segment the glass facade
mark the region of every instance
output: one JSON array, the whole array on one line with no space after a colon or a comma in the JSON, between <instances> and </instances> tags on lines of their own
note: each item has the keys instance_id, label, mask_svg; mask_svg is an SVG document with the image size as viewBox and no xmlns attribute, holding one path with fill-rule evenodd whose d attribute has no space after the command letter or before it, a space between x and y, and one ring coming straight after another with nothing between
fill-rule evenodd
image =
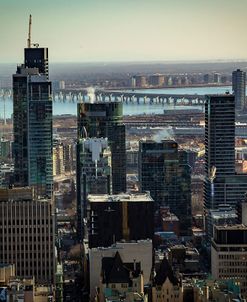
<instances>
[{"instance_id":1,"label":"glass facade","mask_svg":"<svg viewBox=\"0 0 247 302\"><path fill-rule=\"evenodd\" d=\"M15 174L15 185L20 186L33 186L37 195L51 199L52 193L52 108L51 87L51 82L47 80L47 74L39 74L39 68L28 68L23 66L17 67L17 72L13 77L13 91L14 111L13 115L14 133L14 143L13 147Z\"/></svg>"},{"instance_id":2,"label":"glass facade","mask_svg":"<svg viewBox=\"0 0 247 302\"><path fill-rule=\"evenodd\" d=\"M187 235L191 226L191 169L188 163L188 157L186 151L178 151L178 144L174 141L163 141L159 142L151 141L140 141L139 146L139 177L140 189L142 192L146 191L150 191L151 196L154 200L156 209L163 205L170 207L171 212L179 217L181 229L181 234Z\"/></svg>"}]
</instances>

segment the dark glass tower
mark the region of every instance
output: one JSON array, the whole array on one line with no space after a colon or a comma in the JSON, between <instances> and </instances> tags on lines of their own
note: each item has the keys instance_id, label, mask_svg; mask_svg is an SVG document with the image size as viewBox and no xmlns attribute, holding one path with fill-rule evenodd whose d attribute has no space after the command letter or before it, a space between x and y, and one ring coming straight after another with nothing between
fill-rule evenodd
<instances>
[{"instance_id":1,"label":"dark glass tower","mask_svg":"<svg viewBox=\"0 0 247 302\"><path fill-rule=\"evenodd\" d=\"M140 189L142 192L146 191L150 191L151 196L154 200L156 210L162 205L169 206L171 211L172 212L177 215L180 221L181 229L181 234L184 235L188 234L191 227L191 193L190 189L191 185L191 169L188 163L188 158L185 151L180 151L179 152L177 142L168 140L159 142L153 141L140 141L139 146L139 177Z\"/></svg>"},{"instance_id":2,"label":"dark glass tower","mask_svg":"<svg viewBox=\"0 0 247 302\"><path fill-rule=\"evenodd\" d=\"M125 192L126 188L126 161L125 138L125 127L122 122L122 103L118 102L110 102L106 103L100 102L96 102L94 103L86 103L78 104L78 138L84 138L88 137L93 138L108 138L108 140L112 155L112 190L113 194Z\"/></svg>"},{"instance_id":3,"label":"dark glass tower","mask_svg":"<svg viewBox=\"0 0 247 302\"><path fill-rule=\"evenodd\" d=\"M126 162L125 139L125 127L122 123L122 103L116 102L96 102L92 103L84 103L78 104L78 130L77 153L77 229L78 239L81 240L83 235L83 216L85 219L86 209L86 198L87 194L98 193L106 193L106 192L115 194L125 192L126 188ZM85 145L86 141L91 139L96 141L98 145L92 144L91 150L90 153L94 153L101 145L101 160L100 160L102 168L101 175L101 183L105 178L107 181L106 186L101 184L99 187L99 177L98 179L98 189L94 186L90 185L90 179L95 178L95 169L89 171L88 166L95 165L91 158L92 155L88 156L87 154ZM111 164L102 152L104 148L99 139L104 139L107 138L110 155ZM111 165L111 172L109 176L109 168Z\"/></svg>"},{"instance_id":4,"label":"dark glass tower","mask_svg":"<svg viewBox=\"0 0 247 302\"><path fill-rule=\"evenodd\" d=\"M206 97L205 112L205 174L204 203L206 208L210 209L217 208L217 205L225 202L219 194L220 188L225 181L224 177L235 175L235 101L233 95L212 95Z\"/></svg>"},{"instance_id":5,"label":"dark glass tower","mask_svg":"<svg viewBox=\"0 0 247 302\"><path fill-rule=\"evenodd\" d=\"M232 89L235 96L235 102L236 108L237 110L241 110L245 109L246 88L246 72L243 71L239 69L235 70L237 71L233 71L232 76Z\"/></svg>"},{"instance_id":6,"label":"dark glass tower","mask_svg":"<svg viewBox=\"0 0 247 302\"><path fill-rule=\"evenodd\" d=\"M14 149L15 185L20 186L33 186L37 195L51 198L52 192L52 112L51 83L48 79L48 48L25 48L25 64L17 67L17 72L13 76L13 96L14 108L13 112L14 140ZM45 55L43 61L41 53Z\"/></svg>"}]
</instances>

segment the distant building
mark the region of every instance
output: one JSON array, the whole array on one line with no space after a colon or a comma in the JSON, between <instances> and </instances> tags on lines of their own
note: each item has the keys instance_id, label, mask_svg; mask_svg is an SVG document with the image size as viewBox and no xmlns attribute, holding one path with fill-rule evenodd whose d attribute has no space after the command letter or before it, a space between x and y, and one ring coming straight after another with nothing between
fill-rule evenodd
<instances>
[{"instance_id":1,"label":"distant building","mask_svg":"<svg viewBox=\"0 0 247 302\"><path fill-rule=\"evenodd\" d=\"M155 208L157 209L161 206L169 206L171 212L175 214L179 218L181 235L189 234L191 226L191 190L191 169L188 163L188 159L186 151L178 151L178 145L175 141L165 140L160 142L152 141L143 141L145 140L139 142L139 175L140 191L149 191L155 203Z\"/></svg>"},{"instance_id":2,"label":"distant building","mask_svg":"<svg viewBox=\"0 0 247 302\"><path fill-rule=\"evenodd\" d=\"M235 70L237 71L233 71L232 76L232 89L235 96L235 100L236 108L237 110L241 110L245 109L246 103L245 105L246 91L246 72L243 71L239 69Z\"/></svg>"},{"instance_id":3,"label":"distant building","mask_svg":"<svg viewBox=\"0 0 247 302\"><path fill-rule=\"evenodd\" d=\"M12 142L9 140L8 140L1 138L0 141L0 159L11 159L12 155Z\"/></svg>"},{"instance_id":4,"label":"distant building","mask_svg":"<svg viewBox=\"0 0 247 302\"><path fill-rule=\"evenodd\" d=\"M210 82L210 75L209 74L205 74L204 76L203 74L203 81L206 85L207 84Z\"/></svg>"},{"instance_id":5,"label":"distant building","mask_svg":"<svg viewBox=\"0 0 247 302\"><path fill-rule=\"evenodd\" d=\"M135 88L143 88L147 87L147 80L146 76L142 75L136 75L132 77L132 87Z\"/></svg>"},{"instance_id":6,"label":"distant building","mask_svg":"<svg viewBox=\"0 0 247 302\"><path fill-rule=\"evenodd\" d=\"M155 75L150 75L149 78L149 85L155 87L162 87L164 85L165 81L165 76L160 74L153 74Z\"/></svg>"},{"instance_id":7,"label":"distant building","mask_svg":"<svg viewBox=\"0 0 247 302\"><path fill-rule=\"evenodd\" d=\"M61 144L59 144L53 147L53 176L55 176L59 175L64 174L65 171L64 166L64 154L63 145Z\"/></svg>"},{"instance_id":8,"label":"distant building","mask_svg":"<svg viewBox=\"0 0 247 302\"><path fill-rule=\"evenodd\" d=\"M102 194L89 194L87 199L89 232L88 236L89 248L100 247L106 247L112 245L115 241L126 240L130 240L153 239L154 231L154 227L153 218L154 220L153 209L154 205L153 200L148 193L141 193L129 194L125 193L125 194L110 195Z\"/></svg>"},{"instance_id":9,"label":"distant building","mask_svg":"<svg viewBox=\"0 0 247 302\"><path fill-rule=\"evenodd\" d=\"M90 291L90 301L95 301L96 290L100 285L100 278L102 270L102 258L113 258L116 256L116 252L118 252L120 256L123 263L132 263L132 267L135 262L141 270L143 275L143 281L144 285L149 283L152 269L152 251L153 249L151 240L140 240L135 242L134 241L128 242L117 242L111 246L106 248L101 248L103 247L89 249L89 269Z\"/></svg>"},{"instance_id":10,"label":"distant building","mask_svg":"<svg viewBox=\"0 0 247 302\"><path fill-rule=\"evenodd\" d=\"M241 225L233 225L231 226L215 226L214 231L214 236L212 241L211 250L211 269L213 278L219 280L234 280L240 284L241 293L245 299L247 296L247 269L246 271L247 263L247 226Z\"/></svg>"},{"instance_id":11,"label":"distant building","mask_svg":"<svg viewBox=\"0 0 247 302\"><path fill-rule=\"evenodd\" d=\"M55 229L53 212L53 208L50 200L40 199L34 199L33 189L26 187L24 188L0 189L0 263L4 263L15 264L16 274L23 278L34 276L37 282L53 284L54 280L55 264L55 247L54 243Z\"/></svg>"},{"instance_id":12,"label":"distant building","mask_svg":"<svg viewBox=\"0 0 247 302\"><path fill-rule=\"evenodd\" d=\"M221 81L221 74L217 73L214 73L213 76L214 83L215 83L219 84Z\"/></svg>"},{"instance_id":13,"label":"distant building","mask_svg":"<svg viewBox=\"0 0 247 302\"><path fill-rule=\"evenodd\" d=\"M67 143L63 143L63 152L64 166L65 172L73 172L71 171L75 170L75 164L76 158L75 145L73 144Z\"/></svg>"}]
</instances>

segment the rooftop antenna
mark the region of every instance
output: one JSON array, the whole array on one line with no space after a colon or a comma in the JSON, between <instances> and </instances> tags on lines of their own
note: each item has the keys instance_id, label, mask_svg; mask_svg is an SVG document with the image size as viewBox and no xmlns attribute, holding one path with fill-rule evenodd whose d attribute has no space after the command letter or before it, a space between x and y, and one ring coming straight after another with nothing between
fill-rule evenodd
<instances>
[{"instance_id":1,"label":"rooftop antenna","mask_svg":"<svg viewBox=\"0 0 247 302\"><path fill-rule=\"evenodd\" d=\"M32 16L30 13L29 20L29 29L28 33L27 46L29 48L31 48L31 34L32 20Z\"/></svg>"}]
</instances>

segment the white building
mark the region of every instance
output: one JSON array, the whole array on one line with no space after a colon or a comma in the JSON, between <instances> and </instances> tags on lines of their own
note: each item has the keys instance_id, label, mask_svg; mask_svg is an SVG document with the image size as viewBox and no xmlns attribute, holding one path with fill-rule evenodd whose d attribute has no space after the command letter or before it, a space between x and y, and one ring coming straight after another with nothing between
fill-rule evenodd
<instances>
[{"instance_id":1,"label":"white building","mask_svg":"<svg viewBox=\"0 0 247 302\"><path fill-rule=\"evenodd\" d=\"M94 301L96 291L96 287L100 286L100 282L102 259L104 257L114 257L117 251L118 251L120 255L123 263L141 262L141 269L143 272L143 280L144 284L149 283L152 266L152 240L142 240L134 242L118 242L110 247L104 248L95 248L89 249L89 263L90 285L90 301Z\"/></svg>"}]
</instances>

